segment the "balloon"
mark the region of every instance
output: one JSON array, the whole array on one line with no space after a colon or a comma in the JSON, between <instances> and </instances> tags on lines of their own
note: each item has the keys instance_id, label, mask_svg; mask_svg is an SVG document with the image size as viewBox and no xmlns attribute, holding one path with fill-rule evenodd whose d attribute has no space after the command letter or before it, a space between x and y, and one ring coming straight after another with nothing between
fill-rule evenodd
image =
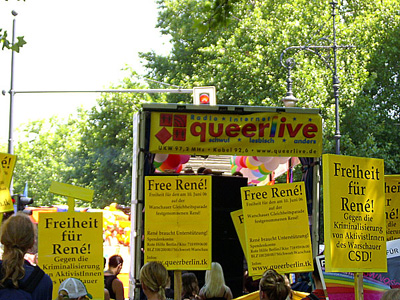
<instances>
[{"instance_id":1,"label":"balloon","mask_svg":"<svg viewBox=\"0 0 400 300\"><path fill-rule=\"evenodd\" d=\"M258 168L259 172L264 175L267 175L271 173L271 171L266 168L264 164L262 166L261 164Z\"/></svg>"},{"instance_id":2,"label":"balloon","mask_svg":"<svg viewBox=\"0 0 400 300\"><path fill-rule=\"evenodd\" d=\"M257 156L258 161L261 161L262 163L266 163L272 160L273 158L273 157Z\"/></svg>"},{"instance_id":3,"label":"balloon","mask_svg":"<svg viewBox=\"0 0 400 300\"><path fill-rule=\"evenodd\" d=\"M244 156L236 156L235 161L236 165L244 168L248 167L246 165L246 160L245 162L246 157Z\"/></svg>"},{"instance_id":4,"label":"balloon","mask_svg":"<svg viewBox=\"0 0 400 300\"><path fill-rule=\"evenodd\" d=\"M252 171L246 168L244 168L241 170L241 174L242 173L244 177L250 177L251 172Z\"/></svg>"},{"instance_id":5,"label":"balloon","mask_svg":"<svg viewBox=\"0 0 400 300\"><path fill-rule=\"evenodd\" d=\"M164 170L168 169L171 170L176 169L179 165L181 160L180 155L172 154L170 154L166 160L163 163L161 167L163 167Z\"/></svg>"},{"instance_id":6,"label":"balloon","mask_svg":"<svg viewBox=\"0 0 400 300\"><path fill-rule=\"evenodd\" d=\"M277 157L278 160L280 164L286 163L289 159L289 157Z\"/></svg>"},{"instance_id":7,"label":"balloon","mask_svg":"<svg viewBox=\"0 0 400 300\"><path fill-rule=\"evenodd\" d=\"M275 158L272 159L272 160L266 163L264 163L265 168L270 171L273 171L277 169L279 165L279 160Z\"/></svg>"},{"instance_id":8,"label":"balloon","mask_svg":"<svg viewBox=\"0 0 400 300\"><path fill-rule=\"evenodd\" d=\"M251 164L253 166L258 166L263 164L263 162L259 161L252 156L248 156L247 158L247 162Z\"/></svg>"},{"instance_id":9,"label":"balloon","mask_svg":"<svg viewBox=\"0 0 400 300\"><path fill-rule=\"evenodd\" d=\"M259 181L261 182L269 178L267 177L270 175L265 175L263 176L258 178Z\"/></svg>"},{"instance_id":10,"label":"balloon","mask_svg":"<svg viewBox=\"0 0 400 300\"><path fill-rule=\"evenodd\" d=\"M257 170L259 169L256 170L251 170L252 175L256 177L257 178L261 177L264 175L262 174Z\"/></svg>"},{"instance_id":11,"label":"balloon","mask_svg":"<svg viewBox=\"0 0 400 300\"><path fill-rule=\"evenodd\" d=\"M180 160L181 158L180 163L183 164L184 164L188 162L191 156L189 155L180 155Z\"/></svg>"},{"instance_id":12,"label":"balloon","mask_svg":"<svg viewBox=\"0 0 400 300\"><path fill-rule=\"evenodd\" d=\"M236 165L232 166L231 164L231 174L235 173L236 171L237 173L237 166Z\"/></svg>"},{"instance_id":13,"label":"balloon","mask_svg":"<svg viewBox=\"0 0 400 300\"><path fill-rule=\"evenodd\" d=\"M235 156L234 160L234 164L238 166L240 165L240 156Z\"/></svg>"},{"instance_id":14,"label":"balloon","mask_svg":"<svg viewBox=\"0 0 400 300\"><path fill-rule=\"evenodd\" d=\"M159 162L155 161L154 160L153 165L156 169L160 167L162 164L162 162Z\"/></svg>"},{"instance_id":15,"label":"balloon","mask_svg":"<svg viewBox=\"0 0 400 300\"><path fill-rule=\"evenodd\" d=\"M250 161L250 158L252 157L247 157L246 160L246 164L247 168L248 168L252 170L258 170L258 166L257 165L253 165ZM255 162L258 163L260 162Z\"/></svg>"},{"instance_id":16,"label":"balloon","mask_svg":"<svg viewBox=\"0 0 400 300\"><path fill-rule=\"evenodd\" d=\"M163 162L167 159L169 155L168 154L156 153L154 159L154 161L159 162Z\"/></svg>"},{"instance_id":17,"label":"balloon","mask_svg":"<svg viewBox=\"0 0 400 300\"><path fill-rule=\"evenodd\" d=\"M178 166L175 172L176 173L180 173L182 171L183 165L182 164Z\"/></svg>"}]
</instances>

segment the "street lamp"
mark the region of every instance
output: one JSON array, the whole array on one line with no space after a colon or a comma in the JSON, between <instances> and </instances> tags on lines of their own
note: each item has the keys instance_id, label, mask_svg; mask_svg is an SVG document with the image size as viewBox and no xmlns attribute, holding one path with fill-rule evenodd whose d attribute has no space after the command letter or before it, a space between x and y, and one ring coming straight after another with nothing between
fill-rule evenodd
<instances>
[{"instance_id":1,"label":"street lamp","mask_svg":"<svg viewBox=\"0 0 400 300\"><path fill-rule=\"evenodd\" d=\"M8 152L9 154L13 154L14 152L13 137L14 122L13 118L14 98L14 52L15 52L12 48L11 53L11 72L10 89L9 94L10 92L10 103L9 124L9 133L8 148ZM13 21L12 36L12 46L14 46L15 40L15 25L16 21L15 17L19 14L15 11L13 9L11 13L14 17ZM11 191L12 189L12 182L11 184Z\"/></svg>"},{"instance_id":2,"label":"street lamp","mask_svg":"<svg viewBox=\"0 0 400 300\"><path fill-rule=\"evenodd\" d=\"M330 42L330 45L314 45L292 46L285 49L281 54L280 59L281 65L285 67L288 71L288 81L287 93L286 97L281 101L292 104L297 102L297 100L293 95L291 89L292 83L290 76L295 63L294 59L290 58L283 62L283 57L289 50L306 51L310 52L318 56L332 72L332 84L334 93L335 105L335 153L340 155L340 137L341 139L339 124L339 79L337 73L337 49L342 48L352 48L355 46L349 45L341 46L337 45L336 40L336 26L335 22L336 10L337 2L334 0L329 3L332 7L332 13L331 15L333 20L332 24L333 30L333 40L331 41L325 37L319 39L318 41ZM333 66L330 65L327 59L321 54L319 50L333 50Z\"/></svg>"},{"instance_id":3,"label":"street lamp","mask_svg":"<svg viewBox=\"0 0 400 300\"><path fill-rule=\"evenodd\" d=\"M291 70L294 66L295 65L295 61L293 59L289 58L290 59L287 59L283 65L283 66L287 68L288 72L287 83L287 91L286 96L282 99L281 100L283 103L285 107L295 107L298 100L293 94L292 91L292 87ZM281 65L282 63L282 55L281 57Z\"/></svg>"}]
</instances>

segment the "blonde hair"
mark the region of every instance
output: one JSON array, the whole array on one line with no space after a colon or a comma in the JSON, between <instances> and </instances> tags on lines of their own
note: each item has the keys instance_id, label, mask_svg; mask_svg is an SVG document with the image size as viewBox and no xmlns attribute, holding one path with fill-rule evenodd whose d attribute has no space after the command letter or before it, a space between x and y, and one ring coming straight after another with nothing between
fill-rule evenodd
<instances>
[{"instance_id":1,"label":"blonde hair","mask_svg":"<svg viewBox=\"0 0 400 300\"><path fill-rule=\"evenodd\" d=\"M272 269L265 271L260 281L259 286L260 291L265 292L269 300L285 300L290 293L290 288L286 285L284 277Z\"/></svg>"},{"instance_id":2,"label":"blonde hair","mask_svg":"<svg viewBox=\"0 0 400 300\"><path fill-rule=\"evenodd\" d=\"M221 290L221 288L226 286L225 283L223 271L222 266L217 262L212 262L211 266L211 270L207 270L205 274L205 283L204 294L209 298L213 297L217 297Z\"/></svg>"},{"instance_id":3,"label":"blonde hair","mask_svg":"<svg viewBox=\"0 0 400 300\"><path fill-rule=\"evenodd\" d=\"M139 278L140 282L146 285L147 288L151 291L158 294L160 300L165 300L166 298L165 293L165 289L168 283L168 272L162 264L158 262L148 262L141 268Z\"/></svg>"},{"instance_id":4,"label":"blonde hair","mask_svg":"<svg viewBox=\"0 0 400 300\"><path fill-rule=\"evenodd\" d=\"M24 262L24 255L29 249L33 247L35 239L35 227L34 225L28 216L22 213L18 213L9 218L2 224L1 231L1 242L4 246L4 251L2 259L2 264L1 268L3 277L0 281L0 285L3 286L6 280L10 280L15 287L18 288L18 280L22 279L25 275Z\"/></svg>"},{"instance_id":5,"label":"blonde hair","mask_svg":"<svg viewBox=\"0 0 400 300\"><path fill-rule=\"evenodd\" d=\"M399 300L400 298L400 289L396 288L395 289L387 290L383 295L381 299L382 300Z\"/></svg>"}]
</instances>

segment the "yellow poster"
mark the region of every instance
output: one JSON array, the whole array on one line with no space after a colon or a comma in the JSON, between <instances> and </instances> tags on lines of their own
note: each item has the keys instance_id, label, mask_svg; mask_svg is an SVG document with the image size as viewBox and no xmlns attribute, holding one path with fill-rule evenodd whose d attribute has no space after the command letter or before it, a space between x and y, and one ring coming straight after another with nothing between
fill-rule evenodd
<instances>
[{"instance_id":1,"label":"yellow poster","mask_svg":"<svg viewBox=\"0 0 400 300\"><path fill-rule=\"evenodd\" d=\"M386 231L385 208L384 177L384 163L382 159L365 158L326 154L323 158L323 189L324 211L324 227L326 268L327 272L386 272L387 268L386 251Z\"/></svg>"},{"instance_id":2,"label":"yellow poster","mask_svg":"<svg viewBox=\"0 0 400 300\"><path fill-rule=\"evenodd\" d=\"M246 250L247 251L245 232L244 221L243 210L242 209L235 211L231 212L231 217L237 234L243 251L246 259L248 262Z\"/></svg>"},{"instance_id":3,"label":"yellow poster","mask_svg":"<svg viewBox=\"0 0 400 300\"><path fill-rule=\"evenodd\" d=\"M12 211L14 210L12 199L10 194L9 185L7 186L5 182L5 178L4 174L3 169L4 168L0 167L0 213Z\"/></svg>"},{"instance_id":4,"label":"yellow poster","mask_svg":"<svg viewBox=\"0 0 400 300\"><path fill-rule=\"evenodd\" d=\"M400 201L400 175L385 175L385 185L386 207L386 229L387 241L395 240L396 239L400 239L400 221L399 217Z\"/></svg>"},{"instance_id":5,"label":"yellow poster","mask_svg":"<svg viewBox=\"0 0 400 300\"><path fill-rule=\"evenodd\" d=\"M241 192L245 230L248 262L248 268L250 276L261 275L268 269L276 269L279 273L302 272L312 271L313 267L312 262L312 249L308 223L305 189L304 182L298 182L287 184L278 184L270 186L242 187Z\"/></svg>"},{"instance_id":6,"label":"yellow poster","mask_svg":"<svg viewBox=\"0 0 400 300\"><path fill-rule=\"evenodd\" d=\"M4 182L7 188L9 188L13 174L14 169L16 161L16 155L14 155L6 153L0 153L0 166L3 170L4 172Z\"/></svg>"},{"instance_id":7,"label":"yellow poster","mask_svg":"<svg viewBox=\"0 0 400 300\"><path fill-rule=\"evenodd\" d=\"M81 279L89 294L91 294L95 300L104 299L104 273L103 275L104 264L103 260L102 213L62 212L55 212L53 213L41 213L38 225L38 253L39 265L51 278L53 282L53 299L56 299L59 286L65 280L71 277Z\"/></svg>"},{"instance_id":8,"label":"yellow poster","mask_svg":"<svg viewBox=\"0 0 400 300\"><path fill-rule=\"evenodd\" d=\"M215 154L253 156L274 156L319 157L322 152L322 117L317 114L310 114L275 112L255 113L243 115L231 114L168 112L151 112L150 152L155 153L184 154Z\"/></svg>"},{"instance_id":9,"label":"yellow poster","mask_svg":"<svg viewBox=\"0 0 400 300\"><path fill-rule=\"evenodd\" d=\"M149 261L160 261L170 270L205 270L211 268L211 239L212 235L211 218L211 199L212 185L210 176L146 176L145 181L145 227L144 231L145 243L145 263Z\"/></svg>"}]
</instances>

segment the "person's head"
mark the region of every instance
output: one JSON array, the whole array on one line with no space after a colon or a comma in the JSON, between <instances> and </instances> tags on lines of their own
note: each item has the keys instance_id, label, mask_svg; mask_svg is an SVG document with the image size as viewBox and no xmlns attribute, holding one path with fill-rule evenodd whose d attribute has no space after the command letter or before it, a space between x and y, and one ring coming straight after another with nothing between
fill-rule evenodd
<instances>
[{"instance_id":1,"label":"person's head","mask_svg":"<svg viewBox=\"0 0 400 300\"><path fill-rule=\"evenodd\" d=\"M143 291L148 298L152 294L157 294L157 298L160 300L166 299L165 294L165 289L168 283L168 273L165 267L159 262L148 262L140 269L139 279L142 285Z\"/></svg>"},{"instance_id":2,"label":"person's head","mask_svg":"<svg viewBox=\"0 0 400 300\"><path fill-rule=\"evenodd\" d=\"M243 176L243 174L241 172L237 171L233 173L232 172L232 176L244 177Z\"/></svg>"},{"instance_id":3,"label":"person's head","mask_svg":"<svg viewBox=\"0 0 400 300\"><path fill-rule=\"evenodd\" d=\"M190 298L195 295L199 294L199 287L197 278L195 274L190 272L182 274L182 298Z\"/></svg>"},{"instance_id":4,"label":"person's head","mask_svg":"<svg viewBox=\"0 0 400 300\"><path fill-rule=\"evenodd\" d=\"M58 291L58 300L74 299L75 300L92 299L92 295L88 293L84 284L79 279L70 277L66 279L61 283L59 288Z\"/></svg>"},{"instance_id":5,"label":"person's head","mask_svg":"<svg viewBox=\"0 0 400 300\"><path fill-rule=\"evenodd\" d=\"M18 287L18 280L26 273L23 266L24 262L24 256L29 249L33 247L35 240L35 226L27 215L22 213L17 213L9 218L2 224L1 231L1 242L4 247L4 252L2 257L3 261L2 266L4 276L0 281L1 285L5 280L10 279L15 287Z\"/></svg>"},{"instance_id":6,"label":"person's head","mask_svg":"<svg viewBox=\"0 0 400 300\"><path fill-rule=\"evenodd\" d=\"M118 275L120 272L122 268L123 264L123 258L119 255L116 254L116 255L111 256L109 259L109 264L108 262L109 270L111 271L116 275Z\"/></svg>"},{"instance_id":7,"label":"person's head","mask_svg":"<svg viewBox=\"0 0 400 300\"><path fill-rule=\"evenodd\" d=\"M400 300L400 289L396 288L388 290L382 295L381 300Z\"/></svg>"},{"instance_id":8,"label":"person's head","mask_svg":"<svg viewBox=\"0 0 400 300\"><path fill-rule=\"evenodd\" d=\"M212 262L211 266L211 270L207 270L205 274L205 284L207 292L207 294L211 297L217 296L221 288L221 287L225 285L224 275L222 267L218 262Z\"/></svg>"},{"instance_id":9,"label":"person's head","mask_svg":"<svg viewBox=\"0 0 400 300\"><path fill-rule=\"evenodd\" d=\"M206 168L204 167L199 167L197 170L197 174L203 174L203 173Z\"/></svg>"},{"instance_id":10,"label":"person's head","mask_svg":"<svg viewBox=\"0 0 400 300\"><path fill-rule=\"evenodd\" d=\"M208 168L207 168L203 171L203 175L209 175L213 174L213 173L212 169Z\"/></svg>"},{"instance_id":11,"label":"person's head","mask_svg":"<svg viewBox=\"0 0 400 300\"><path fill-rule=\"evenodd\" d=\"M289 296L290 292L290 288L286 285L284 277L278 273L274 270L270 269L265 272L260 280L259 289L260 300L285 300Z\"/></svg>"},{"instance_id":12,"label":"person's head","mask_svg":"<svg viewBox=\"0 0 400 300\"><path fill-rule=\"evenodd\" d=\"M194 174L194 170L190 167L186 167L184 170L184 173L187 174Z\"/></svg>"}]
</instances>

